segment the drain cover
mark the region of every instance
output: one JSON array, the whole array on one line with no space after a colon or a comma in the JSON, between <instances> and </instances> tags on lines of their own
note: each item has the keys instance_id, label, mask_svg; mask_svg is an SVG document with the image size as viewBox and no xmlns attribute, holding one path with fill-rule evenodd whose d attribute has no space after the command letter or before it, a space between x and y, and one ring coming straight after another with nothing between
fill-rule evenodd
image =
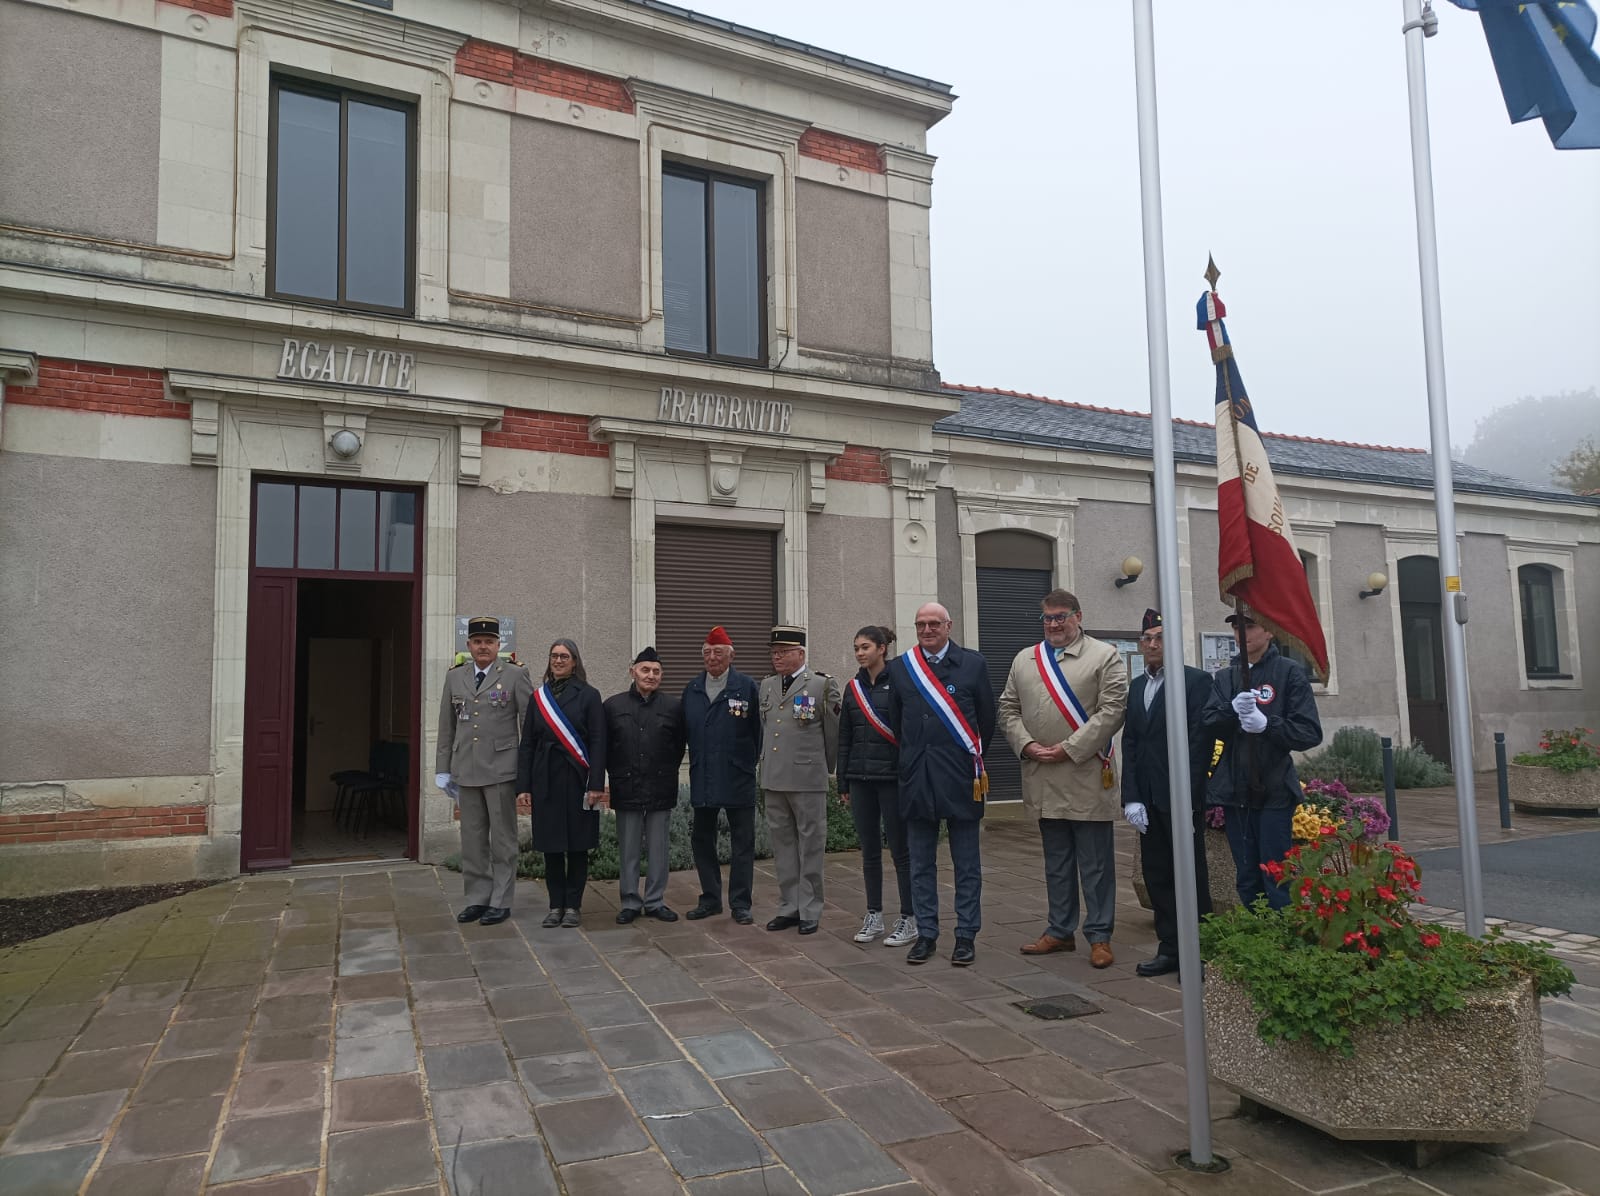
<instances>
[{"instance_id":1,"label":"drain cover","mask_svg":"<svg viewBox=\"0 0 1600 1196\"><path fill-rule=\"evenodd\" d=\"M1014 1003L1016 1007L1035 1017L1047 1020L1066 1020L1100 1012L1100 1007L1076 995L1067 994L1038 1001L1022 1001Z\"/></svg>"}]
</instances>

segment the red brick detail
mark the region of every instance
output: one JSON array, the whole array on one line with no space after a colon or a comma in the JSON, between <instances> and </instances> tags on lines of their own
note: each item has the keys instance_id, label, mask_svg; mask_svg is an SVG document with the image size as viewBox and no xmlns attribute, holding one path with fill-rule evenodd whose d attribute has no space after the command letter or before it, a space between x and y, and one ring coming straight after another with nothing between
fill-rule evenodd
<instances>
[{"instance_id":1,"label":"red brick detail","mask_svg":"<svg viewBox=\"0 0 1600 1196\"><path fill-rule=\"evenodd\" d=\"M175 805L93 809L22 815L0 815L0 845L103 839L125 839L205 835L208 827L208 807L203 805Z\"/></svg>"},{"instance_id":2,"label":"red brick detail","mask_svg":"<svg viewBox=\"0 0 1600 1196\"><path fill-rule=\"evenodd\" d=\"M825 474L828 479L876 484L887 484L891 481L889 472L882 462L877 451L860 446L848 445L837 461L826 466Z\"/></svg>"},{"instance_id":3,"label":"red brick detail","mask_svg":"<svg viewBox=\"0 0 1600 1196\"><path fill-rule=\"evenodd\" d=\"M190 405L187 401L173 400L166 396L163 371L156 369L44 358L39 361L37 385L6 387L6 403L160 418L190 419Z\"/></svg>"},{"instance_id":4,"label":"red brick detail","mask_svg":"<svg viewBox=\"0 0 1600 1196\"><path fill-rule=\"evenodd\" d=\"M234 15L234 7L233 0L163 0L163 2L213 15L224 17L230 17Z\"/></svg>"},{"instance_id":5,"label":"red brick detail","mask_svg":"<svg viewBox=\"0 0 1600 1196\"><path fill-rule=\"evenodd\" d=\"M591 441L588 430L589 420L584 415L505 409L499 431L485 430L482 435L483 446L553 452L590 457L609 458L609 446Z\"/></svg>"},{"instance_id":6,"label":"red brick detail","mask_svg":"<svg viewBox=\"0 0 1600 1196\"><path fill-rule=\"evenodd\" d=\"M805 156L872 173L886 173L881 151L877 144L809 127L798 140L798 152Z\"/></svg>"},{"instance_id":7,"label":"red brick detail","mask_svg":"<svg viewBox=\"0 0 1600 1196\"><path fill-rule=\"evenodd\" d=\"M614 77L532 56L502 45L471 39L457 52L455 66L458 73L576 101L583 104L631 114L635 111L633 100L623 81Z\"/></svg>"}]
</instances>

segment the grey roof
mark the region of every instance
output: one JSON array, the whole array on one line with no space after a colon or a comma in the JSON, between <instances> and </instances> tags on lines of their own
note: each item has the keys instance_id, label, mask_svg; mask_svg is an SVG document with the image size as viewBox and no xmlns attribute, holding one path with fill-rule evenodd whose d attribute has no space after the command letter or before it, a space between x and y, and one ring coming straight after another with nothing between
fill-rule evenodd
<instances>
[{"instance_id":1,"label":"grey roof","mask_svg":"<svg viewBox=\"0 0 1600 1196\"><path fill-rule=\"evenodd\" d=\"M947 96L953 93L951 85L819 47L698 12L660 0L626 0L626 2L692 23L706 26L839 65L877 75L904 84Z\"/></svg>"},{"instance_id":2,"label":"grey roof","mask_svg":"<svg viewBox=\"0 0 1600 1196\"><path fill-rule=\"evenodd\" d=\"M961 410L937 421L935 431L950 435L1066 448L1143 458L1152 457L1151 417L1138 413L1060 402L1030 395L949 386L945 389L961 396ZM1301 475L1432 490L1433 465L1430 453L1415 450L1272 435L1265 437L1274 471L1287 475ZM1498 475L1457 461L1453 465L1454 487L1464 492L1600 506L1600 498ZM1175 455L1178 461L1215 464L1215 430L1213 425L1177 420L1173 424Z\"/></svg>"}]
</instances>

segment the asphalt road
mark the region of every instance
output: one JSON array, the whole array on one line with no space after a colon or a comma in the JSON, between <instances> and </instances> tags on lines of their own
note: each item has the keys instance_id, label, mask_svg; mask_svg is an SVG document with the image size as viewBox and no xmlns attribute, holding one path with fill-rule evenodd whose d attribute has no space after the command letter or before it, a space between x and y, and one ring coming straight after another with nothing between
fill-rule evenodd
<instances>
[{"instance_id":1,"label":"asphalt road","mask_svg":"<svg viewBox=\"0 0 1600 1196\"><path fill-rule=\"evenodd\" d=\"M1485 915L1574 932L1600 935L1600 825L1590 818L1591 829L1575 827L1573 832L1537 839L1486 845L1480 849ZM1463 908L1459 850L1452 848L1416 853L1422 873L1422 895L1427 904L1459 910Z\"/></svg>"}]
</instances>

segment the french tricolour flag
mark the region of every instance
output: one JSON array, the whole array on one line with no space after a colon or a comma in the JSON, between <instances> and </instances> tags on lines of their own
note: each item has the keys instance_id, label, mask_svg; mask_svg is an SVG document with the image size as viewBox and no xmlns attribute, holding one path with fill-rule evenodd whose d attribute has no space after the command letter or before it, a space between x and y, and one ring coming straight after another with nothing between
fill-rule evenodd
<instances>
[{"instance_id":1,"label":"french tricolour flag","mask_svg":"<svg viewBox=\"0 0 1600 1196\"><path fill-rule=\"evenodd\" d=\"M1299 648L1314 661L1319 681L1328 678L1328 658L1322 629L1255 417L1253 406L1244 388L1223 321L1225 309L1215 291L1207 291L1197 305L1197 326L1207 334L1217 375L1216 409L1219 539L1219 587L1223 599L1249 607L1249 615L1280 640Z\"/></svg>"}]
</instances>

